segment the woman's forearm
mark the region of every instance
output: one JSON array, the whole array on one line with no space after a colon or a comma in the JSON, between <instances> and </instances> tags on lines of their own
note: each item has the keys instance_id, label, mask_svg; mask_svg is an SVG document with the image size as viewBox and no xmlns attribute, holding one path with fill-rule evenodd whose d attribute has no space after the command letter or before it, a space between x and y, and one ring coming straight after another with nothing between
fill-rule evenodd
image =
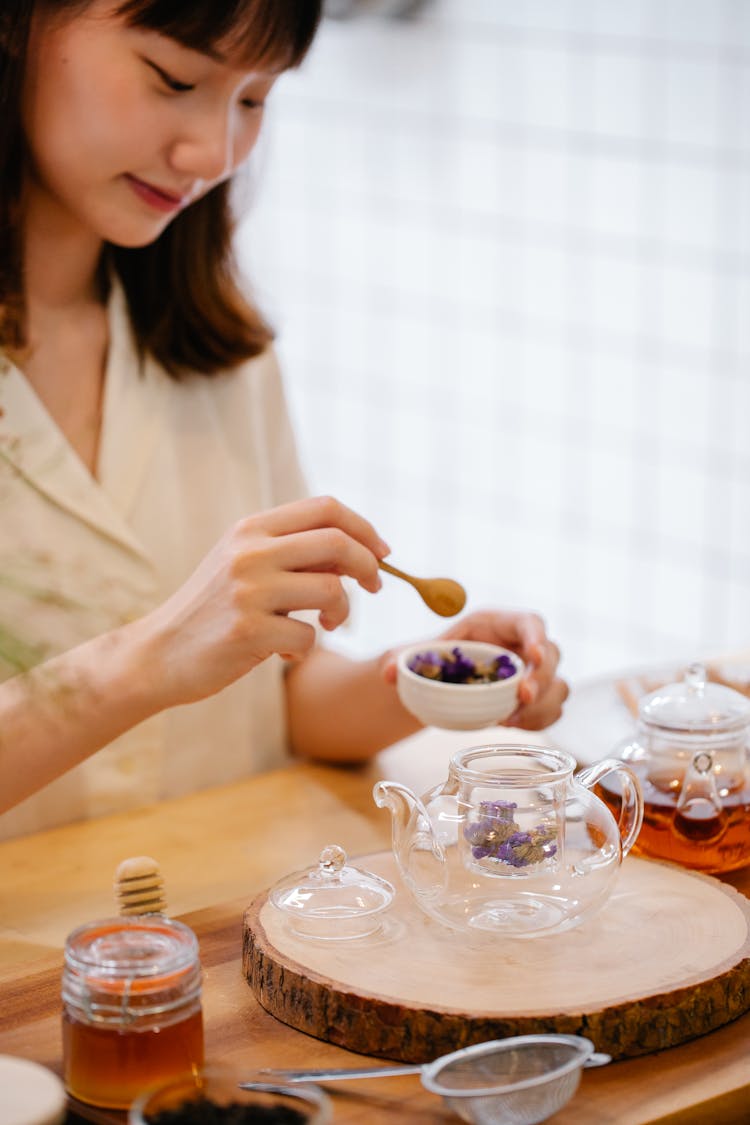
<instances>
[{"instance_id":1,"label":"woman's forearm","mask_svg":"<svg viewBox=\"0 0 750 1125\"><path fill-rule=\"evenodd\" d=\"M0 811L5 811L108 744L112 740L163 707L158 695L159 678L150 666L148 633L138 621L85 643L0 685Z\"/></svg>"},{"instance_id":2,"label":"woman's forearm","mask_svg":"<svg viewBox=\"0 0 750 1125\"><path fill-rule=\"evenodd\" d=\"M292 751L297 755L324 761L357 762L366 760L388 745L420 729L421 725L401 704L394 685L385 682L382 673L383 657L358 662L321 648L288 670L286 683L288 732Z\"/></svg>"}]
</instances>

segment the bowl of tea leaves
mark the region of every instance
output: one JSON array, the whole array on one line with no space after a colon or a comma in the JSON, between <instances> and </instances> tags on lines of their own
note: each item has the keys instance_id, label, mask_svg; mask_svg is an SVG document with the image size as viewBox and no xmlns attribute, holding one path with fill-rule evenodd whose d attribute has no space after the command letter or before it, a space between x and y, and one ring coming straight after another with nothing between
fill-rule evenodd
<instances>
[{"instance_id":1,"label":"bowl of tea leaves","mask_svg":"<svg viewBox=\"0 0 750 1125\"><path fill-rule=\"evenodd\" d=\"M450 642L442 641L430 645L418 644L402 649L397 658L397 688L402 704L424 724L447 729L478 729L499 723L508 718L518 707L518 688L523 677L524 663L517 654L505 648L485 642L473 641Z\"/></svg>"}]
</instances>

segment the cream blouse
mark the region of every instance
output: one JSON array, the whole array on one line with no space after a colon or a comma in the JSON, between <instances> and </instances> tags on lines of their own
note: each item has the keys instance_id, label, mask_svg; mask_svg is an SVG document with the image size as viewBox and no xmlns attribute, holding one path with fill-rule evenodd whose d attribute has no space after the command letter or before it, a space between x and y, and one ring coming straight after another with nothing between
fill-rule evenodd
<instances>
[{"instance_id":1,"label":"cream blouse","mask_svg":"<svg viewBox=\"0 0 750 1125\"><path fill-rule=\"evenodd\" d=\"M211 378L195 375L177 384L152 360L139 365L121 288L115 288L109 305L110 333L97 480L83 465L20 371L0 356L0 679L14 674L19 656L44 659L146 613L174 592L234 520L250 513L299 498L305 491L276 360L272 350L232 372ZM282 663L274 656L213 698L157 714L0 817L0 838L125 809L238 778L280 764L286 756Z\"/></svg>"}]
</instances>

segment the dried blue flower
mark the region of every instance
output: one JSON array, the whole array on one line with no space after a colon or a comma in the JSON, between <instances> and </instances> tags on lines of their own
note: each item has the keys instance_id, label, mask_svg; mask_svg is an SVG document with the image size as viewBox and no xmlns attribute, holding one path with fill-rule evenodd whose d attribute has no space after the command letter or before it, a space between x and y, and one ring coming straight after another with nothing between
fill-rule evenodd
<instances>
[{"instance_id":1,"label":"dried blue flower","mask_svg":"<svg viewBox=\"0 0 750 1125\"><path fill-rule=\"evenodd\" d=\"M555 855L557 850L554 827L546 823L539 824L528 831L522 831L514 817L515 803L503 801L485 801L480 803L477 818L464 826L463 835L471 847L472 857L478 860L488 859L516 868L524 867L541 862Z\"/></svg>"},{"instance_id":2,"label":"dried blue flower","mask_svg":"<svg viewBox=\"0 0 750 1125\"><path fill-rule=\"evenodd\" d=\"M449 657L443 660L443 673L442 678L445 682L456 683L470 683L475 681L477 673L476 665L474 661L464 655L460 648L456 646L452 650Z\"/></svg>"},{"instance_id":3,"label":"dried blue flower","mask_svg":"<svg viewBox=\"0 0 750 1125\"><path fill-rule=\"evenodd\" d=\"M516 867L526 866L528 862L525 858L518 854L509 842L501 846L497 853L496 858L505 863L511 866Z\"/></svg>"},{"instance_id":4,"label":"dried blue flower","mask_svg":"<svg viewBox=\"0 0 750 1125\"><path fill-rule=\"evenodd\" d=\"M494 679L499 680L504 680L514 675L517 669L515 664L511 658L505 653L501 653L494 659Z\"/></svg>"},{"instance_id":5,"label":"dried blue flower","mask_svg":"<svg viewBox=\"0 0 750 1125\"><path fill-rule=\"evenodd\" d=\"M415 655L408 663L410 670L423 677L448 683L459 684L488 683L506 679L517 673L517 665L507 653L500 653L489 661L473 660L464 653L459 646L455 646L448 652L426 651Z\"/></svg>"},{"instance_id":6,"label":"dried blue flower","mask_svg":"<svg viewBox=\"0 0 750 1125\"><path fill-rule=\"evenodd\" d=\"M481 802L480 807L484 812L485 815L491 816L495 816L511 820L513 819L513 812L517 807L517 802L502 801L489 801Z\"/></svg>"},{"instance_id":7,"label":"dried blue flower","mask_svg":"<svg viewBox=\"0 0 750 1125\"><path fill-rule=\"evenodd\" d=\"M442 680L443 663L442 659L438 653L428 651L414 656L408 665L411 670L417 674L426 678Z\"/></svg>"}]
</instances>

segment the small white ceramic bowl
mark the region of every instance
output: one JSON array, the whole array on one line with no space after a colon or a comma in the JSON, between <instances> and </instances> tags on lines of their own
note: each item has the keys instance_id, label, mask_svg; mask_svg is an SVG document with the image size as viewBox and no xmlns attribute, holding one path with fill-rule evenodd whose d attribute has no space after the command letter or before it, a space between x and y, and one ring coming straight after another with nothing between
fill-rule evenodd
<instances>
[{"instance_id":1,"label":"small white ceramic bowl","mask_svg":"<svg viewBox=\"0 0 750 1125\"><path fill-rule=\"evenodd\" d=\"M518 706L518 690L524 671L523 661L514 653L502 647L485 642L444 640L437 642L423 642L403 649L397 659L397 690L403 705L426 725L448 729L478 729L498 723L509 717ZM505 652L516 666L515 674L505 679L486 683L450 683L421 676L409 668L409 664L417 655L428 652L449 653L457 646L469 659L487 661Z\"/></svg>"}]
</instances>

